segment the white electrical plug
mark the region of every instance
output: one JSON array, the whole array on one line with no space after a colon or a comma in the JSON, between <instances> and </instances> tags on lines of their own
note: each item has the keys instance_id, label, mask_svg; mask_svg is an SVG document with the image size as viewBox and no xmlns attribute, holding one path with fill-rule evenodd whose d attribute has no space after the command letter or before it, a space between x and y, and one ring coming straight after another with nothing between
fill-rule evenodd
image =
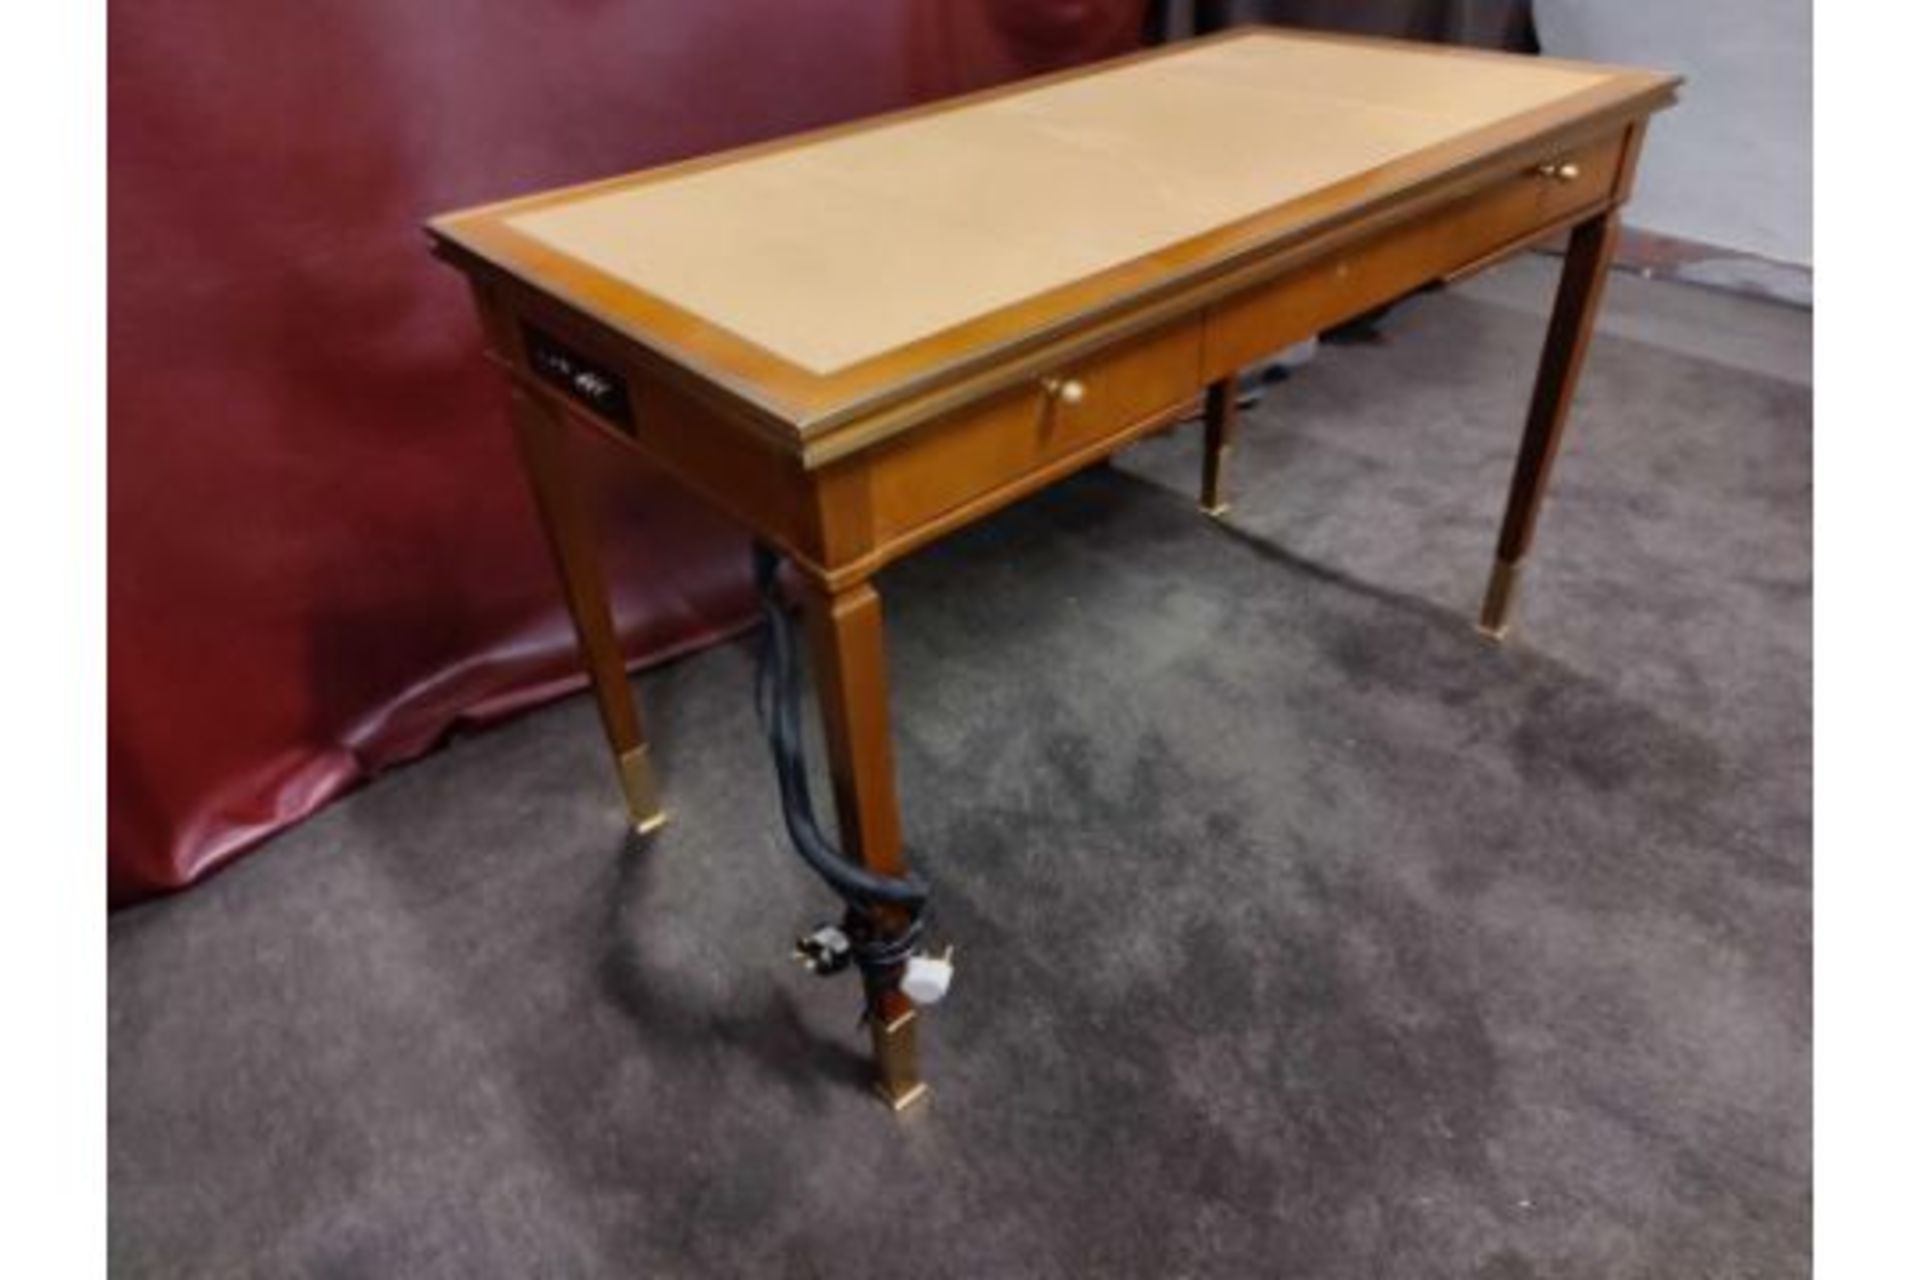
<instances>
[{"instance_id":1,"label":"white electrical plug","mask_svg":"<svg viewBox=\"0 0 1920 1280\"><path fill-rule=\"evenodd\" d=\"M925 1006L937 1003L945 996L952 982L954 969L951 959L952 949L940 956L913 955L908 959L900 983L900 990L917 1006Z\"/></svg>"}]
</instances>

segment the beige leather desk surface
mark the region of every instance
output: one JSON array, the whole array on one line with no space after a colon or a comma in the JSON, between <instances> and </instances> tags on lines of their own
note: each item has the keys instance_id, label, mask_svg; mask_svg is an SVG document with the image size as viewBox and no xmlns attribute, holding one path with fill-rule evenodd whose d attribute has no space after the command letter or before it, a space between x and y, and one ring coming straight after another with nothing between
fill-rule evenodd
<instances>
[{"instance_id":1,"label":"beige leather desk surface","mask_svg":"<svg viewBox=\"0 0 1920 1280\"><path fill-rule=\"evenodd\" d=\"M1521 61L1466 61L1425 52L1269 37L1234 41L682 177L619 190L508 219L519 231L712 321L815 373L828 373L1035 294L1197 235L1461 133L1592 86L1601 76Z\"/></svg>"},{"instance_id":2,"label":"beige leather desk surface","mask_svg":"<svg viewBox=\"0 0 1920 1280\"><path fill-rule=\"evenodd\" d=\"M547 288L798 425L897 375L925 372L902 348L940 334L1004 341L982 319L1106 272L1133 288L1164 250L1352 180L1379 173L1382 188L1461 162L1460 144L1528 116L1551 128L1646 91L1657 78L1629 70L1406 44L1313 36L1256 29L1104 68L797 142L490 206L434 221L435 232Z\"/></svg>"}]
</instances>

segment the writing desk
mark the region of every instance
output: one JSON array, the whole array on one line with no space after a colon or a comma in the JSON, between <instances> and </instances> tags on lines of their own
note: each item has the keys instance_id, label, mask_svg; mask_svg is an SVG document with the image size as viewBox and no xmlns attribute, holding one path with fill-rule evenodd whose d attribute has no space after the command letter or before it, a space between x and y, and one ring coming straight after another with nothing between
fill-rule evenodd
<instances>
[{"instance_id":1,"label":"writing desk","mask_svg":"<svg viewBox=\"0 0 1920 1280\"><path fill-rule=\"evenodd\" d=\"M517 440L585 657L634 823L645 832L665 820L618 647L587 513L565 468L562 433L575 423L617 437L779 549L796 567L842 838L850 854L881 874L904 872L890 741L881 606L872 577L889 562L1178 420L1204 397L1203 508L1224 512L1238 368L1431 282L1449 280L1559 231L1570 237L1479 625L1502 636L1565 420L1649 115L1674 100L1676 78L1632 69L1253 28L808 135L444 216L429 224L435 251L469 277L491 354L509 380ZM892 988L871 1021L880 1090L896 1106L920 1096L913 1004Z\"/></svg>"}]
</instances>

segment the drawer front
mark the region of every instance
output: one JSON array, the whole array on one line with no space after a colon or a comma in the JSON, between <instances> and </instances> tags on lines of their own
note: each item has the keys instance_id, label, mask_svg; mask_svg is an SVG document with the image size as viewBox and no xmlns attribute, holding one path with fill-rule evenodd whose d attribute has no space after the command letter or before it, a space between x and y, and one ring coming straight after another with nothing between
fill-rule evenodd
<instances>
[{"instance_id":1,"label":"drawer front","mask_svg":"<svg viewBox=\"0 0 1920 1280\"><path fill-rule=\"evenodd\" d=\"M1627 140L1623 132L1574 148L1542 165L1496 180L1492 185L1361 242L1323 262L1300 269L1226 299L1210 309L1206 323L1204 375L1208 381L1229 374L1284 347L1523 243L1571 215L1603 204L1612 192Z\"/></svg>"},{"instance_id":2,"label":"drawer front","mask_svg":"<svg viewBox=\"0 0 1920 1280\"><path fill-rule=\"evenodd\" d=\"M1081 456L1098 457L1104 442L1119 442L1189 402L1198 391L1202 325L1189 319L1135 338L1053 371L1029 385L987 403L915 429L883 448L872 462L871 490L875 534L882 541L909 533L948 512L1001 493L1010 501L1033 485L1021 486L1022 478L1039 478Z\"/></svg>"}]
</instances>

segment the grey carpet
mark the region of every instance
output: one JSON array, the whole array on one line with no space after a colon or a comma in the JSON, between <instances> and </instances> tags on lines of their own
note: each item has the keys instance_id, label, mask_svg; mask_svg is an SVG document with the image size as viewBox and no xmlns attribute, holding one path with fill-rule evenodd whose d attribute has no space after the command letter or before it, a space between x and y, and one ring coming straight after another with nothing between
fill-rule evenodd
<instances>
[{"instance_id":1,"label":"grey carpet","mask_svg":"<svg viewBox=\"0 0 1920 1280\"><path fill-rule=\"evenodd\" d=\"M1426 297L1391 317L1381 346L1327 350L1248 418L1228 527L1195 514L1193 432L1151 443L921 555L887 575L903 808L961 973L927 1028L931 1104L897 1121L862 1093L851 981L819 983L789 964L787 940L828 905L784 849L750 702L750 648L728 645L643 678L675 823L649 846L625 841L590 708L577 698L398 771L191 893L115 916L110 942L110 1249L116 1273L145 1276L1762 1277L1806 1275L1810 1232L1810 393L1754 368L1750 301L1719 299L1742 360L1608 336L1598 341L1511 645L1491 648L1471 628L1540 322L1497 292ZM1783 330L1782 367L1803 362L1804 316ZM1663 304L1624 280L1627 312Z\"/></svg>"}]
</instances>

